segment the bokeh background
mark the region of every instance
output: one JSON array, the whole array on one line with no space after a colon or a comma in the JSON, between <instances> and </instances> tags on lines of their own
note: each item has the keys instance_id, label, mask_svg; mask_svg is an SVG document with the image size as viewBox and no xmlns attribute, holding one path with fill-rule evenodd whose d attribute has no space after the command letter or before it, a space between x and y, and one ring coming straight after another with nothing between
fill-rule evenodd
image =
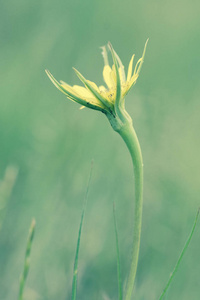
<instances>
[{"instance_id":1,"label":"bokeh background","mask_svg":"<svg viewBox=\"0 0 200 300\"><path fill-rule=\"evenodd\" d=\"M32 217L36 218L37 226L31 256L31 267L25 291L25 300L43 300L70 299L73 265L79 224L92 158L94 165L86 214L81 241L78 288L78 299L85 300L117 299L117 281L116 256L112 202L115 201L119 233L123 282L126 278L130 259L134 188L131 162L128 151L119 136L114 132L103 114L87 109L79 110L79 105L71 102L52 85L44 71L47 67L57 79L62 79L71 84L80 84L71 67L75 67L86 77L99 85L103 83L102 75L103 65L100 47L110 41L121 58L126 68L133 52L140 59L147 37L149 41L144 63L137 83L126 98L126 107L131 116L143 150L145 178L143 226L140 257L135 290L135 300L154 300L158 298L177 260L191 229L200 200L200 137L199 133L200 127L200 41L199 37L200 23L199 15L200 1L116 0L61 0L19 1L10 0L1 2L0 34L0 178L8 183L1 184L0 273L0 300L18 299L19 279L23 266L27 235ZM191 243L166 297L171 300L199 299L200 289L199 285L200 271L200 229L198 225ZM18 168L18 174L11 195L8 195Z\"/></svg>"}]
</instances>

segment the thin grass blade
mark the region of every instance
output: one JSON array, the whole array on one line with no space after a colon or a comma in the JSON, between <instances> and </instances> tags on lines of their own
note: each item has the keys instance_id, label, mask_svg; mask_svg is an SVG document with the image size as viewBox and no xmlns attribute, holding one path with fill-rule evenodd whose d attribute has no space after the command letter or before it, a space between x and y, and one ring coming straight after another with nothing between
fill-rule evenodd
<instances>
[{"instance_id":1,"label":"thin grass blade","mask_svg":"<svg viewBox=\"0 0 200 300\"><path fill-rule=\"evenodd\" d=\"M8 166L5 171L5 174L3 180L0 180L0 229L1 231L2 224L6 214L6 207L9 199L12 193L13 188L16 181L17 176L18 172L18 168L14 166Z\"/></svg>"},{"instance_id":2,"label":"thin grass blade","mask_svg":"<svg viewBox=\"0 0 200 300\"><path fill-rule=\"evenodd\" d=\"M121 276L121 272L120 255L119 246L118 237L118 233L116 217L115 207L115 203L113 201L113 209L114 223L115 231L116 245L117 261L117 265L118 281L118 299L121 300L123 299L122 286Z\"/></svg>"},{"instance_id":3,"label":"thin grass blade","mask_svg":"<svg viewBox=\"0 0 200 300\"><path fill-rule=\"evenodd\" d=\"M25 285L29 270L30 266L30 256L33 239L35 230L35 225L36 223L34 218L31 223L30 230L29 228L29 233L27 243L25 256L24 267L23 272L21 276L20 281L19 295L18 300L23 300L23 294Z\"/></svg>"},{"instance_id":4,"label":"thin grass blade","mask_svg":"<svg viewBox=\"0 0 200 300\"><path fill-rule=\"evenodd\" d=\"M185 253L185 252L189 245L195 229L197 222L199 214L200 208L199 208L197 213L195 219L191 232L187 240L183 249L175 266L173 271L170 276L168 281L159 299L160 300L162 300L166 293L171 283L173 278L174 278L174 276L177 271L183 257Z\"/></svg>"},{"instance_id":5,"label":"thin grass blade","mask_svg":"<svg viewBox=\"0 0 200 300\"><path fill-rule=\"evenodd\" d=\"M79 256L80 242L82 229L83 223L86 207L88 196L90 183L91 181L92 172L93 168L93 160L91 163L91 167L88 182L86 192L84 200L82 212L80 224L79 229L77 244L75 257L74 264L73 278L72 287L72 300L76 300L77 290L77 285L78 267L78 260Z\"/></svg>"}]
</instances>

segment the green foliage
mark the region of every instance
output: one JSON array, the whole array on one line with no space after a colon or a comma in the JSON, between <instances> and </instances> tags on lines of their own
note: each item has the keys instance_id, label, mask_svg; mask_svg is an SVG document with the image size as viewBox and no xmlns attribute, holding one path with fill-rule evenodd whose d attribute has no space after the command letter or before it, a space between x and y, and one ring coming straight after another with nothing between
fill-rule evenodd
<instances>
[{"instance_id":1,"label":"green foliage","mask_svg":"<svg viewBox=\"0 0 200 300\"><path fill-rule=\"evenodd\" d=\"M20 284L18 300L23 300L23 296L25 285L29 270L30 266L30 257L32 244L35 230L35 219L33 219L31 223L30 230L29 228L29 233L27 243L25 256L24 265L23 271L20 280Z\"/></svg>"},{"instance_id":2,"label":"green foliage","mask_svg":"<svg viewBox=\"0 0 200 300\"><path fill-rule=\"evenodd\" d=\"M80 242L82 229L83 223L86 207L88 196L89 189L92 173L93 166L93 162L92 160L91 167L88 183L85 197L83 207L81 218L81 222L80 223L78 236L77 243L75 259L74 264L73 278L72 287L72 300L76 300L77 288L78 269L78 260L79 256Z\"/></svg>"}]
</instances>

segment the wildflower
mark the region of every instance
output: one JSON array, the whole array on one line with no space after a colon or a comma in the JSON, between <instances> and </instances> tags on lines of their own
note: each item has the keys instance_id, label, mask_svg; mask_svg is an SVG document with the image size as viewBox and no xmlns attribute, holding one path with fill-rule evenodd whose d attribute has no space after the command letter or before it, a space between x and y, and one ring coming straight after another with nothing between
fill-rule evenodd
<instances>
[{"instance_id":1,"label":"wildflower","mask_svg":"<svg viewBox=\"0 0 200 300\"><path fill-rule=\"evenodd\" d=\"M137 62L133 72L133 66L134 54L132 57L129 64L127 76L126 78L123 64L110 43L107 44L112 56L113 64L112 69L109 65L106 47L101 47L105 65L103 71L103 76L106 86L98 86L94 83L85 79L81 73L75 69L76 74L83 83L85 87L76 85L71 86L62 81L58 82L49 71L45 71L56 87L62 92L71 100L76 102L86 107L101 111L107 116L113 129L122 137L128 148L132 159L135 178L135 203L134 218L133 241L131 261L125 296L124 300L130 300L132 294L137 268L139 253L142 218L143 188L143 163L140 145L135 131L133 127L132 120L128 113L125 111L124 99L131 88L136 82L144 60L144 57L148 40L147 39L142 56Z\"/></svg>"},{"instance_id":2,"label":"wildflower","mask_svg":"<svg viewBox=\"0 0 200 300\"><path fill-rule=\"evenodd\" d=\"M128 68L127 77L126 77L123 64L110 43L108 43L108 47L112 55L113 63L112 69L109 65L107 51L105 46L102 47L102 53L104 60L103 78L106 84L106 87L102 85L98 87L95 83L84 78L82 74L74 68L75 72L84 85L84 87L77 85L71 86L63 81L58 82L47 69L46 72L53 84L71 100L76 102L82 105L82 107L88 107L96 110L100 110L108 116L110 114L115 116L117 110L116 108L117 106L122 107L124 106L124 98L131 88L136 82L143 63L147 42L146 42L143 53L142 57L138 60L133 71L133 67L134 55L132 57L129 64Z\"/></svg>"}]
</instances>

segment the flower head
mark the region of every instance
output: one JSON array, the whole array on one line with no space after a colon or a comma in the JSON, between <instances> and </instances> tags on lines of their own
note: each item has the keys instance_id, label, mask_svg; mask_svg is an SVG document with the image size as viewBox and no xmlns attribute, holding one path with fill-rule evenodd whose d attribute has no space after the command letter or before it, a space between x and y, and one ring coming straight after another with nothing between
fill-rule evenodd
<instances>
[{"instance_id":1,"label":"flower head","mask_svg":"<svg viewBox=\"0 0 200 300\"><path fill-rule=\"evenodd\" d=\"M77 102L83 106L87 107L104 112L106 115L111 114L113 115L119 108L124 106L124 98L134 84L135 84L142 66L144 59L145 52L148 40L147 39L144 49L142 57L138 60L133 71L133 66L134 54L132 57L129 64L128 68L127 77L125 74L124 67L119 57L114 50L111 44L108 42L108 48L111 53L113 61L112 67L109 66L107 51L105 46L102 47L102 53L104 60L103 78L105 82L106 86L102 85L98 87L95 83L88 80L84 78L82 74L74 68L75 72L81 81L83 82L84 86L75 85L71 86L61 80L59 83L47 69L46 72L53 84L71 100Z\"/></svg>"}]
</instances>

